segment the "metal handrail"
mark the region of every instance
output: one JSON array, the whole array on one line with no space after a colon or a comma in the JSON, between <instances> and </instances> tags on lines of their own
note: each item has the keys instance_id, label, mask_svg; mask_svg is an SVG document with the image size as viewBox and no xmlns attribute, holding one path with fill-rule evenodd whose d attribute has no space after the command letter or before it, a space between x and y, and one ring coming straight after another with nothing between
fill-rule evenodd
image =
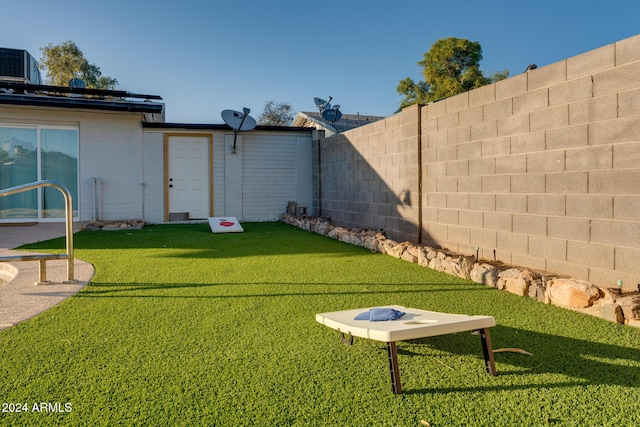
<instances>
[{"instance_id":1,"label":"metal handrail","mask_svg":"<svg viewBox=\"0 0 640 427\"><path fill-rule=\"evenodd\" d=\"M67 275L67 281L74 282L74 259L73 236L73 222L72 197L68 189L62 184L55 181L47 180L44 180L8 188L0 191L0 197L3 197L30 190L48 186L58 189L63 195L65 200L66 243ZM40 255L22 255L20 260L37 260L43 257ZM11 257L5 257L8 259L16 259Z\"/></svg>"}]
</instances>

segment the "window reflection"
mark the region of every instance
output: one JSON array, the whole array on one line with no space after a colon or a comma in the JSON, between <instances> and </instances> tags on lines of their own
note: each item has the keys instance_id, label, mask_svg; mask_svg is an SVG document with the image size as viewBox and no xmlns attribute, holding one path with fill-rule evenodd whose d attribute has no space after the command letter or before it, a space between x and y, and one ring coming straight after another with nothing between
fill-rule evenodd
<instances>
[{"instance_id":1,"label":"window reflection","mask_svg":"<svg viewBox=\"0 0 640 427\"><path fill-rule=\"evenodd\" d=\"M53 129L41 129L41 179L57 181L65 186L72 195L74 217L77 216L77 173L78 167L77 144L77 132L73 130ZM64 198L61 192L55 188L45 187L42 192L42 217L49 218L64 218L65 212L65 205Z\"/></svg>"},{"instance_id":2,"label":"window reflection","mask_svg":"<svg viewBox=\"0 0 640 427\"><path fill-rule=\"evenodd\" d=\"M37 170L37 130L24 128L0 128L0 185L2 189L37 181L38 177ZM0 219L11 218L38 218L38 208L37 189L0 198Z\"/></svg>"}]
</instances>

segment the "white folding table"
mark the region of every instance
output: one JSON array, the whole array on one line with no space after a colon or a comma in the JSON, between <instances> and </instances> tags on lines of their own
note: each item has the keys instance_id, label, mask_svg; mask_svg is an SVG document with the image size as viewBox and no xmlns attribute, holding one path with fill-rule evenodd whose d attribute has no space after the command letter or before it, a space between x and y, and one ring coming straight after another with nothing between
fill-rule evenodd
<instances>
[{"instance_id":1,"label":"white folding table","mask_svg":"<svg viewBox=\"0 0 640 427\"><path fill-rule=\"evenodd\" d=\"M398 394L402 393L397 356L396 341L401 341L468 331L479 332L484 356L486 372L495 377L496 371L490 337L489 328L495 326L495 319L491 316L474 316L443 313L392 305L379 308L391 308L406 313L398 319L384 321L354 320L357 315L370 310L370 308L364 308L316 314L316 321L328 327L339 331L343 341L348 344L353 343L353 336L387 342L387 348L393 393Z\"/></svg>"}]
</instances>

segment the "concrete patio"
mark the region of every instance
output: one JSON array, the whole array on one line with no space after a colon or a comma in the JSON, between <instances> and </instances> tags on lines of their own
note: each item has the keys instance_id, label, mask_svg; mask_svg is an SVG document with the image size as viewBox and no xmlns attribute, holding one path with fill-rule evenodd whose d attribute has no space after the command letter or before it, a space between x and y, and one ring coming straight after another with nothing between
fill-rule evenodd
<instances>
[{"instance_id":1,"label":"concrete patio","mask_svg":"<svg viewBox=\"0 0 640 427\"><path fill-rule=\"evenodd\" d=\"M52 260L46 262L47 280L52 283L45 285L34 285L39 279L39 263L35 261L0 263L0 278L13 278L7 283L0 282L0 330L10 327L29 319L58 304L79 291L91 280L95 272L92 265L83 260L74 259L74 275L75 283L63 283L67 278L67 260ZM14 248L27 244L65 236L65 223L40 223L34 225L0 226L0 257L14 255L28 254L29 252L13 250ZM76 232L80 227L79 223L73 227Z\"/></svg>"}]
</instances>

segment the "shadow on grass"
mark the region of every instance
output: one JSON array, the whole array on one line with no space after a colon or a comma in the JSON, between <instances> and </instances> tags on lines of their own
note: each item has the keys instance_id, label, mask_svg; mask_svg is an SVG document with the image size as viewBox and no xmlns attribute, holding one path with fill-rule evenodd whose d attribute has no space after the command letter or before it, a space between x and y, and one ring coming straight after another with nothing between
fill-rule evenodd
<instances>
[{"instance_id":1,"label":"shadow on grass","mask_svg":"<svg viewBox=\"0 0 640 427\"><path fill-rule=\"evenodd\" d=\"M591 385L610 385L640 388L640 349L585 340L498 325L491 330L495 351L496 343L509 343L504 347L525 349L534 355L529 355L507 352L494 353L499 376L511 376L515 379L507 384L470 387L458 387L427 389L408 389L405 393L424 394L461 392L474 392L527 389L542 389ZM478 356L478 369L483 369L483 358L479 337L461 333L408 341L403 350L398 349L398 354L414 357L419 354L410 350L414 346L424 346L444 352L463 355L469 354ZM568 377L567 381L556 381L548 383L532 383L526 380L519 384L518 376L556 374ZM508 366L518 367L509 371Z\"/></svg>"},{"instance_id":2,"label":"shadow on grass","mask_svg":"<svg viewBox=\"0 0 640 427\"><path fill-rule=\"evenodd\" d=\"M502 325L498 325L490 329L494 348L521 348L533 354L529 355L509 352L494 353L499 377L512 377L506 381L493 381L490 377L484 386L405 389L406 394L421 394L542 389L583 386L592 384L640 387L640 348L629 347L529 330ZM352 282L348 283L320 282L306 283L274 281L257 281L236 283L93 283L73 298L132 298L224 300L234 299L361 295L397 295L447 293L459 295L461 291L492 292L491 288L480 288L476 285L444 284L388 283ZM458 333L402 342L398 347L401 371L404 364L409 363L421 364L421 358L436 357L441 353L456 355L470 355L477 358L479 372L484 369L482 351L479 337L468 333ZM247 286L247 292L215 295L215 288L230 286ZM554 374L566 377L566 381L554 379L544 383L544 374ZM274 292L252 292L252 287L263 288L273 288ZM540 376L541 381L532 382L527 376ZM380 352L382 358L387 349L381 348ZM204 294L198 292L208 289Z\"/></svg>"},{"instance_id":3,"label":"shadow on grass","mask_svg":"<svg viewBox=\"0 0 640 427\"><path fill-rule=\"evenodd\" d=\"M77 252L83 250L115 250L156 249L163 253L155 252L153 258L219 259L248 257L265 255L274 256L280 255L329 254L337 256L346 255L371 255L371 251L364 248L352 245L302 230L280 222L271 223L244 223L245 233L227 233L215 234L210 231L208 224L150 225L138 230L94 231L82 231L74 234L74 246ZM24 245L19 249L34 250L65 251L65 237L60 238Z\"/></svg>"},{"instance_id":4,"label":"shadow on grass","mask_svg":"<svg viewBox=\"0 0 640 427\"><path fill-rule=\"evenodd\" d=\"M173 298L182 299L186 298L207 299L249 298L254 297L340 295L380 294L423 293L457 292L464 291L478 291L482 289L475 285L431 284L427 287L418 283L382 283L360 282L338 283L320 282L308 283L273 281L275 282L262 281L258 282L216 283L154 283L150 284L132 283L92 283L75 296L81 298ZM358 291L317 292L311 291L238 294L230 295L177 294L163 293L167 291L222 287L225 286L294 286L306 289L310 287L359 287L363 289ZM408 287L408 290L398 290L397 287ZM387 285L390 289L384 290Z\"/></svg>"}]
</instances>

